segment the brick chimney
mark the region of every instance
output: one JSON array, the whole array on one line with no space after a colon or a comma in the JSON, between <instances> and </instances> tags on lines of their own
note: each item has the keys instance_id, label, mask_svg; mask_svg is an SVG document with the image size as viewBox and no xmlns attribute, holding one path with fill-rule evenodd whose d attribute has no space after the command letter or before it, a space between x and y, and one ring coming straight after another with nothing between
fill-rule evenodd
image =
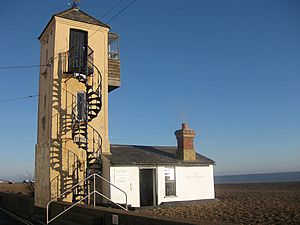
<instances>
[{"instance_id":1,"label":"brick chimney","mask_svg":"<svg viewBox=\"0 0 300 225\"><path fill-rule=\"evenodd\" d=\"M186 123L182 123L182 128L179 130L175 131L175 133L177 141L177 158L184 161L192 161L196 160L196 155L194 147L194 140L195 134L194 130L188 128L188 126Z\"/></svg>"}]
</instances>

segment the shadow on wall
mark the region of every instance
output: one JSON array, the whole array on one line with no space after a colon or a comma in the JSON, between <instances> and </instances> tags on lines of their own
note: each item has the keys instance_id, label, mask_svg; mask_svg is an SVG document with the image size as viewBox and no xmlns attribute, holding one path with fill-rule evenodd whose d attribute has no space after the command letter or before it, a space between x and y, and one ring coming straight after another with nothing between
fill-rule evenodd
<instances>
[{"instance_id":1,"label":"shadow on wall","mask_svg":"<svg viewBox=\"0 0 300 225\"><path fill-rule=\"evenodd\" d=\"M76 97L66 91L66 96L67 98L71 95L72 102L68 105L63 108L62 103L62 79L64 75L64 69L66 65L65 60L65 53L60 53L58 60L58 75L56 79L53 79L53 85L52 108L57 112L52 118L52 135L50 155L50 167L54 170L59 174L50 181L51 191L51 199L56 197L70 188L76 183L78 182L78 176L76 176L76 172L80 166L78 162L78 156L73 152L63 147L64 143L63 142L62 135L66 136L71 134L72 128L72 111L75 105ZM67 151L67 159L63 159L62 153ZM68 160L68 166L66 170L64 166L64 160ZM61 200L71 194L70 192L58 199Z\"/></svg>"}]
</instances>

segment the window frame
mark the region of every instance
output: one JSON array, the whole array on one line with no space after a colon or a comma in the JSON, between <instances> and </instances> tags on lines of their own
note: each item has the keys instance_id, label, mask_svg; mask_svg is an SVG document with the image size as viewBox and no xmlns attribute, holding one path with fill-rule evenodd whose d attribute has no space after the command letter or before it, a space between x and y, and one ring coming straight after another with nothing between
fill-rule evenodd
<instances>
[{"instance_id":1,"label":"window frame","mask_svg":"<svg viewBox=\"0 0 300 225\"><path fill-rule=\"evenodd\" d=\"M77 111L76 109L77 115L77 119L80 121L85 121L87 118L87 99L86 92L82 91L78 91L76 94L76 103ZM84 99L84 100L83 104L80 104L79 99L79 95L81 95L82 93L83 97L82 99Z\"/></svg>"},{"instance_id":2,"label":"window frame","mask_svg":"<svg viewBox=\"0 0 300 225\"><path fill-rule=\"evenodd\" d=\"M164 169L165 185L165 197L176 197L176 171L175 166L171 166L169 167L165 167ZM174 177L172 181L170 178L170 176L167 176L166 172L167 168L169 170L173 170L173 177ZM168 178L170 179L167 179Z\"/></svg>"}]
</instances>

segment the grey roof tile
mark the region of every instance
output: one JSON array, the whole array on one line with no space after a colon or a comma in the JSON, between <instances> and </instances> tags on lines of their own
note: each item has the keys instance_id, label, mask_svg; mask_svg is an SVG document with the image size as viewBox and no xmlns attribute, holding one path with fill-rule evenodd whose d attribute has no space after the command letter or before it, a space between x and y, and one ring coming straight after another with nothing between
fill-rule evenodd
<instances>
[{"instance_id":1,"label":"grey roof tile","mask_svg":"<svg viewBox=\"0 0 300 225\"><path fill-rule=\"evenodd\" d=\"M82 11L76 8L71 8L69 9L59 13L54 14L54 16L55 16L67 19L78 21L91 24L98 25L100 26L109 28L109 26L103 23L89 15Z\"/></svg>"},{"instance_id":2,"label":"grey roof tile","mask_svg":"<svg viewBox=\"0 0 300 225\"><path fill-rule=\"evenodd\" d=\"M86 23L100 26L110 28L107 24L103 23L82 11L76 8L70 8L66 10L55 14L53 15L44 29L38 38L39 40L43 34L52 20L55 16L63 18L72 20Z\"/></svg>"},{"instance_id":3,"label":"grey roof tile","mask_svg":"<svg viewBox=\"0 0 300 225\"><path fill-rule=\"evenodd\" d=\"M185 161L177 159L176 155L176 151L177 147L175 146L151 146L129 145L119 145L111 144L111 155L107 156L110 161L112 165L176 165L208 165L215 164L214 161L198 153L197 153L195 161Z\"/></svg>"}]
</instances>

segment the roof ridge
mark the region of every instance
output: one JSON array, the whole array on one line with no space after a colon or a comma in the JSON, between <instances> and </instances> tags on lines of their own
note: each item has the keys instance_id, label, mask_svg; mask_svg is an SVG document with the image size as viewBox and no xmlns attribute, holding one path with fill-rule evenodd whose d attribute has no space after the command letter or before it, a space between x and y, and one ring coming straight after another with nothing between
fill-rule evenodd
<instances>
[{"instance_id":1,"label":"roof ridge","mask_svg":"<svg viewBox=\"0 0 300 225\"><path fill-rule=\"evenodd\" d=\"M79 12L90 18L90 19L95 21L94 22L93 24L103 26L109 28L111 27L106 24L93 17L85 12L77 8L70 8L68 9L63 11L55 14L52 16L56 16L64 18L63 16L67 13L70 12L74 11ZM90 22L85 22L88 23ZM74 20L76 20L75 18Z\"/></svg>"},{"instance_id":2,"label":"roof ridge","mask_svg":"<svg viewBox=\"0 0 300 225\"><path fill-rule=\"evenodd\" d=\"M133 144L110 144L110 146L118 146L123 147L121 146L127 147L125 146L130 146L135 147L133 146L140 147L147 147L162 148L177 148L177 146L163 145L149 145Z\"/></svg>"},{"instance_id":3,"label":"roof ridge","mask_svg":"<svg viewBox=\"0 0 300 225\"><path fill-rule=\"evenodd\" d=\"M42 32L39 36L38 39L40 39L44 33L51 22L54 18L55 17L65 18L66 19L73 20L85 23L92 24L108 28L110 29L110 26L102 22L91 16L83 11L79 9L74 8L70 8L65 10L64 11L53 14L52 16L45 27ZM69 12L73 12L74 11L79 12L80 14L85 16L86 18L78 16L74 16L74 13L70 15L66 14Z\"/></svg>"}]
</instances>

